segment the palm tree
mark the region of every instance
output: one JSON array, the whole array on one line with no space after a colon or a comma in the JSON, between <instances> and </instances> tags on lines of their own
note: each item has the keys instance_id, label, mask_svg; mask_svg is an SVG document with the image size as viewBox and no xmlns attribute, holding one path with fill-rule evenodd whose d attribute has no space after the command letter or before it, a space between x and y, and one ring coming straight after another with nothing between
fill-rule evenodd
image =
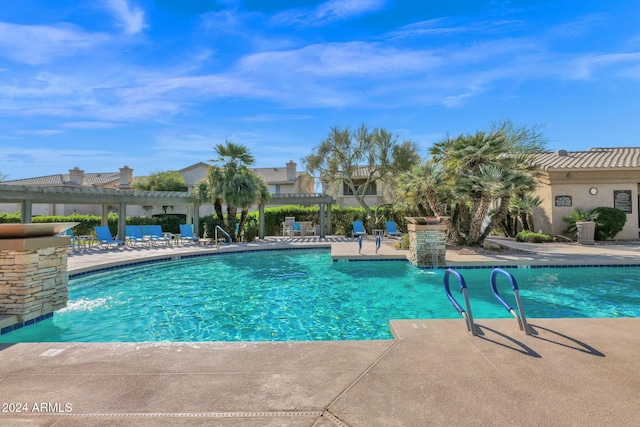
<instances>
[{"instance_id":1,"label":"palm tree","mask_svg":"<svg viewBox=\"0 0 640 427\"><path fill-rule=\"evenodd\" d=\"M470 135L462 135L454 139L448 138L435 144L429 152L432 156L431 163L439 165L442 169L441 189L438 202L450 205L451 221L447 223L450 235L457 243L474 246L480 245L498 223L502 221L507 214L510 200L514 195L529 192L535 187L534 179L536 168L531 159L531 154L542 145L540 135L532 130L515 129L509 122L495 128L488 132L480 131Z\"/></svg>"},{"instance_id":2,"label":"palm tree","mask_svg":"<svg viewBox=\"0 0 640 427\"><path fill-rule=\"evenodd\" d=\"M247 186L252 188L247 190L247 195L251 191L253 194L252 201L247 204L239 204L242 208L238 230L238 239L244 229L250 206L256 203L260 204L265 203L270 199L271 195L265 182L256 174L252 173L246 176L248 179Z\"/></svg>"},{"instance_id":3,"label":"palm tree","mask_svg":"<svg viewBox=\"0 0 640 427\"><path fill-rule=\"evenodd\" d=\"M248 166L252 165L256 161L246 147L227 141L224 145L220 143L213 148L219 157L213 160L214 164L210 166L207 176L194 190L194 198L199 201L209 200L213 203L217 218L222 225L229 233L235 241L242 232L250 205L268 200L270 195L266 186L262 179L250 170ZM242 209L241 219L236 232L236 221L238 208ZM225 222L222 207L225 203L227 208L227 217Z\"/></svg>"},{"instance_id":4,"label":"palm tree","mask_svg":"<svg viewBox=\"0 0 640 427\"><path fill-rule=\"evenodd\" d=\"M533 214L534 210L543 202L541 198L530 193L527 194L519 195L511 199L509 209L512 216L521 223L522 229L526 231L534 231ZM513 230L517 232L516 224L514 224Z\"/></svg>"}]
</instances>

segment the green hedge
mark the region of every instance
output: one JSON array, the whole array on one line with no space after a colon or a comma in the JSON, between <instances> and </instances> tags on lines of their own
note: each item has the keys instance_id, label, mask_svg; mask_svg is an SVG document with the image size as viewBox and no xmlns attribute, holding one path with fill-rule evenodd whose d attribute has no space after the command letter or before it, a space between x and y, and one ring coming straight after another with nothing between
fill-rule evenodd
<instances>
[{"instance_id":1,"label":"green hedge","mask_svg":"<svg viewBox=\"0 0 640 427\"><path fill-rule=\"evenodd\" d=\"M32 223L69 222L79 222L80 224L73 228L74 235L84 235L93 234L94 227L101 225L102 217L97 215L75 214L67 216L35 216L31 218ZM141 217L127 217L126 224L133 225L161 225L164 231L175 233L179 233L179 224L184 223L183 219L178 216L170 216L143 218ZM0 214L0 223L20 223L20 214ZM108 225L113 235L117 235L117 229L118 215L111 213L108 216Z\"/></svg>"},{"instance_id":2,"label":"green hedge","mask_svg":"<svg viewBox=\"0 0 640 427\"><path fill-rule=\"evenodd\" d=\"M267 208L264 213L265 235L269 236L282 235L282 224L286 217L295 217L296 221L310 221L316 224L320 223L320 211L318 206L310 207L291 205ZM333 206L332 209L332 233L338 235L350 235L353 227L352 225L353 221L358 220L362 221L367 224L365 211L361 208L345 208ZM248 220L252 220L257 226L258 220L258 211L251 211ZM328 220L326 214L324 220Z\"/></svg>"},{"instance_id":3,"label":"green hedge","mask_svg":"<svg viewBox=\"0 0 640 427\"><path fill-rule=\"evenodd\" d=\"M286 217L295 217L297 221L310 221L316 224L320 223L319 207L308 207L292 205L266 208L264 213L265 227L265 235L282 235L282 224ZM353 221L363 221L367 231L371 234L371 228L384 228L384 225L374 225L367 221L364 209L359 208L332 206L332 234L350 236L353 228ZM92 234L95 226L101 225L101 217L96 215L88 215L74 214L67 216L33 216L32 223L55 222L79 222L80 224L74 228L74 235ZM184 223L184 219L178 216L169 215L156 217L127 217L127 224L134 225L161 225L164 232L179 233L179 224ZM251 211L248 216L244 232L244 241L252 241L258 234L258 211ZM207 235L212 235L214 228L220 223L214 216L200 217L200 228L198 233L201 237L206 230ZM20 215L0 213L0 223L20 223ZM391 210L377 213L389 220L395 220L401 228L405 227L404 220L395 216ZM118 214L109 213L108 224L113 235L117 233ZM327 215L324 220L328 220Z\"/></svg>"},{"instance_id":4,"label":"green hedge","mask_svg":"<svg viewBox=\"0 0 640 427\"><path fill-rule=\"evenodd\" d=\"M516 236L516 240L520 242L535 243L545 243L553 241L553 236L541 233L526 231L520 231Z\"/></svg>"}]
</instances>

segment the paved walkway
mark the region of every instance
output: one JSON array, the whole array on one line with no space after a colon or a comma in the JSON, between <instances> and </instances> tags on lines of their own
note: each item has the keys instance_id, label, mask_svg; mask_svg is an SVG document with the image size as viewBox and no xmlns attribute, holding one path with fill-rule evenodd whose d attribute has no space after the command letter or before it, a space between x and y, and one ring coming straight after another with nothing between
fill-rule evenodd
<instances>
[{"instance_id":1,"label":"paved walkway","mask_svg":"<svg viewBox=\"0 0 640 427\"><path fill-rule=\"evenodd\" d=\"M399 320L390 322L396 340L368 341L256 343L27 343L0 346L0 426L308 426L319 427L352 426L639 426L637 402L640 394L640 318L623 319L531 319L533 335L526 335L517 329L514 319L495 320L479 319L480 336L470 336L461 320ZM640 247L632 245L583 246L566 244L519 246L529 252L517 255L447 255L447 263L534 263L635 263ZM242 250L246 247L204 248L186 247L101 251L69 257L69 271L78 272L100 265L111 265L149 256L170 257L194 252ZM246 246L251 249L331 244L333 254L363 257L397 256L402 252L384 244L379 254L366 241L361 255L351 239L309 239L277 240Z\"/></svg>"}]
</instances>

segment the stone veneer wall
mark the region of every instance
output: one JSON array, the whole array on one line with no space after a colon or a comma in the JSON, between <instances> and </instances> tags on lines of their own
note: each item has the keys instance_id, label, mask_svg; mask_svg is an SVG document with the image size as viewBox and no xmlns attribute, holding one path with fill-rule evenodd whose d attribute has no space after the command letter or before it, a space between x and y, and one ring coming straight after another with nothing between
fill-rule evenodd
<instances>
[{"instance_id":1,"label":"stone veneer wall","mask_svg":"<svg viewBox=\"0 0 640 427\"><path fill-rule=\"evenodd\" d=\"M43 238L0 240L0 315L17 316L18 322L26 322L49 314L66 306L68 299L68 289L67 254L69 238L59 237L47 237Z\"/></svg>"},{"instance_id":2,"label":"stone veneer wall","mask_svg":"<svg viewBox=\"0 0 640 427\"><path fill-rule=\"evenodd\" d=\"M445 241L446 235L444 231L437 229L433 230L427 229L423 229L419 226L409 226L409 261L419 267L429 267L427 268L441 267L445 265L446 253Z\"/></svg>"}]
</instances>

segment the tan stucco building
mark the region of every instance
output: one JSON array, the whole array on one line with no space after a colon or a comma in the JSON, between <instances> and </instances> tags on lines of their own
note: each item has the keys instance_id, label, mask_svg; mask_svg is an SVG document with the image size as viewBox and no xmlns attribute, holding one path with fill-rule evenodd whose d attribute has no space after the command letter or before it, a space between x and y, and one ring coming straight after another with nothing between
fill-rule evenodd
<instances>
[{"instance_id":1,"label":"tan stucco building","mask_svg":"<svg viewBox=\"0 0 640 427\"><path fill-rule=\"evenodd\" d=\"M340 182L322 182L322 189L323 193L328 194L335 198L337 205L343 207L359 207L361 206L356 199L353 193L347 184ZM391 202L394 198L389 194L391 190L384 181L378 179L369 185L367 192L364 197L365 202L371 207ZM370 173L370 169L365 166L361 166L356 172L353 177L356 188L360 188L360 186L364 185Z\"/></svg>"},{"instance_id":2,"label":"tan stucco building","mask_svg":"<svg viewBox=\"0 0 640 427\"><path fill-rule=\"evenodd\" d=\"M109 189L132 189L131 184L142 177L134 177L132 168L125 166L117 172L88 173L78 167L71 169L66 173L16 180L4 181L3 184L8 185L42 187ZM306 194L313 193L314 179L306 172L297 170L297 164L291 160L284 167L262 168L251 169L264 180L272 194ZM93 204L80 204L76 203L64 203L34 204L32 214L37 215L70 215L75 213L101 215L101 206ZM189 194L198 182L206 177L209 166L207 163L200 162L177 171L184 177ZM164 213L164 209L160 206L130 206L126 212L131 216L146 216ZM15 213L20 211L20 203L0 203L0 212L7 213ZM187 214L185 206L168 206L167 213L175 214ZM212 215L213 211L212 205L208 204L199 207L201 216ZM117 206L109 207L109 211L117 211Z\"/></svg>"},{"instance_id":3,"label":"tan stucco building","mask_svg":"<svg viewBox=\"0 0 640 427\"><path fill-rule=\"evenodd\" d=\"M544 201L534 215L534 223L536 231L555 235L562 234L569 225L561 219L569 215L578 207L589 210L598 207L615 207L626 213L627 221L624 228L614 239L619 240L634 240L639 238L639 202L638 198L640 183L640 147L623 147L619 148L593 148L586 151L570 151L560 150L536 155L535 161L541 168L537 195Z\"/></svg>"}]
</instances>

